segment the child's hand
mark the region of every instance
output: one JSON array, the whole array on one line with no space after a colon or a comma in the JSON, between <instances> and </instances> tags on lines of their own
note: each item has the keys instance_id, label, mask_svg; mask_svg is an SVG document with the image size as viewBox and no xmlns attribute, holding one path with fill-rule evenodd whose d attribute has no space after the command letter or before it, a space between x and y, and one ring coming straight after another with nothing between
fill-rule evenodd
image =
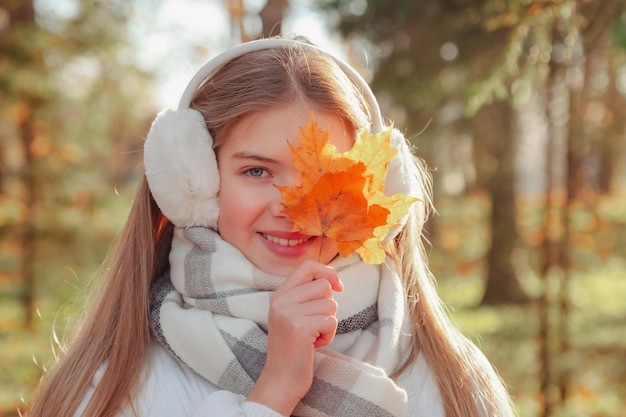
<instances>
[{"instance_id":1,"label":"child's hand","mask_svg":"<svg viewBox=\"0 0 626 417\"><path fill-rule=\"evenodd\" d=\"M290 415L298 401L304 396L309 389L313 379L313 361L315 348L326 346L333 340L338 324L336 316L337 308L332 292L343 290L343 286L336 272L332 267L313 261L304 261L271 296L268 323L268 346L266 364L256 385L248 397L248 400L262 403L285 415Z\"/></svg>"},{"instance_id":2,"label":"child's hand","mask_svg":"<svg viewBox=\"0 0 626 417\"><path fill-rule=\"evenodd\" d=\"M310 344L316 347L323 347L332 342L337 326L337 320L335 316L337 309L337 304L333 298L332 291L343 291L343 286L335 270L330 266L311 261L305 261L294 272L272 295L270 300L269 323L269 331L270 345L281 341L280 345L294 343L304 346Z\"/></svg>"}]
</instances>

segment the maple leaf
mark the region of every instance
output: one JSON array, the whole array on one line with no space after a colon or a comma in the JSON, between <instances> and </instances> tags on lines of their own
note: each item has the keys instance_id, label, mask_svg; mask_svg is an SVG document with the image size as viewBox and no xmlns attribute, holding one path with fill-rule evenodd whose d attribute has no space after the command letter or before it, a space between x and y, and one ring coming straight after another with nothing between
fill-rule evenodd
<instances>
[{"instance_id":1,"label":"maple leaf","mask_svg":"<svg viewBox=\"0 0 626 417\"><path fill-rule=\"evenodd\" d=\"M336 242L340 255L345 257L357 252L366 263L381 264L385 259L385 253L380 243L388 233L389 227L394 226L398 220L407 214L410 206L417 199L399 194L389 197L384 194L383 189L389 163L398 151L390 143L391 128L376 135L364 132L349 151L342 154L329 142L329 130L319 128L311 111L308 125L299 128L299 146L289 143L295 167L301 178L300 184L295 186L275 186L281 193L283 206L282 210L294 224L294 231L314 236L328 237Z\"/></svg>"},{"instance_id":2,"label":"maple leaf","mask_svg":"<svg viewBox=\"0 0 626 417\"><path fill-rule=\"evenodd\" d=\"M343 155L353 161L363 161L367 168L367 172L370 176L370 182L368 188L371 192L379 191L383 191L384 182L386 177L388 164L398 151L392 146L390 141L391 127L377 134L373 135L366 131L364 131L351 149Z\"/></svg>"},{"instance_id":3,"label":"maple leaf","mask_svg":"<svg viewBox=\"0 0 626 417\"><path fill-rule=\"evenodd\" d=\"M337 152L336 148L329 142L329 129L320 130L311 111L308 125L299 128L299 140L300 146L296 146L288 142L291 151L294 163L301 176L301 181L303 186L310 186L315 183L324 172L328 170Z\"/></svg>"}]
</instances>

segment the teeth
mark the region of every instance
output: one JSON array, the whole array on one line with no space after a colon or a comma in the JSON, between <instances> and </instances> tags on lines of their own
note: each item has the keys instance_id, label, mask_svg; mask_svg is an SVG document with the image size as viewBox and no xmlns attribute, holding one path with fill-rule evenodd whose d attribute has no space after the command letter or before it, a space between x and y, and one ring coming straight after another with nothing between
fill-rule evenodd
<instances>
[{"instance_id":1,"label":"teeth","mask_svg":"<svg viewBox=\"0 0 626 417\"><path fill-rule=\"evenodd\" d=\"M281 246L294 246L298 245L307 241L309 239L285 239L265 234L263 234L264 237L271 242L277 244Z\"/></svg>"}]
</instances>

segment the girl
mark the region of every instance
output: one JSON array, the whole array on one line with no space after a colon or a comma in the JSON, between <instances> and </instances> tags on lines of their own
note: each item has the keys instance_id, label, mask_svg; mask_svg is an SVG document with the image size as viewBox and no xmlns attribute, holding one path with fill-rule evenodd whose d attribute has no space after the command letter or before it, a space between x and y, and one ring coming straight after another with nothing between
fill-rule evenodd
<instances>
[{"instance_id":1,"label":"girl","mask_svg":"<svg viewBox=\"0 0 626 417\"><path fill-rule=\"evenodd\" d=\"M313 111L320 126L329 128L331 142L341 152L349 150L362 130L381 131L383 126L376 100L363 79L349 65L302 40L267 39L242 44L225 52L202 67L185 90L178 110L162 112L155 121L146 141L144 156L146 172L100 288L74 340L55 370L46 376L27 415L31 416L449 416L512 416L514 412L501 381L479 350L452 325L435 290L423 251L421 231L429 210L430 178L397 129L392 132L392 143L399 151L390 164L384 193L403 193L419 198L403 221L389 232L384 244L387 260L383 265L366 265L355 255L345 258L338 256L336 241L292 232L293 222L282 212L281 197L275 185L296 185L299 180L289 148Z\"/></svg>"}]
</instances>

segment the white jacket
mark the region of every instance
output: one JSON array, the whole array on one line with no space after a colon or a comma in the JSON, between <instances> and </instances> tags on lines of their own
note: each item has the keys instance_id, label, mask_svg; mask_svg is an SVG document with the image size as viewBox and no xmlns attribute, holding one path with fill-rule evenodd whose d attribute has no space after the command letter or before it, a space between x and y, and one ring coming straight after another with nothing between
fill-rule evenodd
<instances>
[{"instance_id":1,"label":"white jacket","mask_svg":"<svg viewBox=\"0 0 626 417\"><path fill-rule=\"evenodd\" d=\"M247 401L244 396L221 390L177 360L157 342L153 342L139 393L136 397L134 404L138 417L282 417L280 414L265 406L258 403ZM399 376L396 381L408 394L407 416L444 417L443 407L436 382L421 353L414 364ZM93 381L74 416L79 417L84 410L103 374L106 365L103 365L94 377ZM129 417L134 416L129 409L121 413L118 417Z\"/></svg>"}]
</instances>

